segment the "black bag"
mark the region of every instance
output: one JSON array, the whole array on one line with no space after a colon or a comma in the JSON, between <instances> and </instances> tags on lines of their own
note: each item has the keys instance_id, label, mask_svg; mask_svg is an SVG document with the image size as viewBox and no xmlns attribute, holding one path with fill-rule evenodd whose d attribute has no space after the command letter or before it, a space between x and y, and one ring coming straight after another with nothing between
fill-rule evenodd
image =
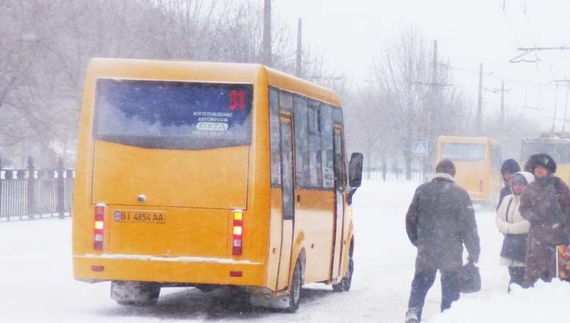
<instances>
[{"instance_id":1,"label":"black bag","mask_svg":"<svg viewBox=\"0 0 570 323\"><path fill-rule=\"evenodd\" d=\"M505 258L513 260L518 262L525 263L527 244L527 234L506 234L504 238L502 247L500 255Z\"/></svg>"},{"instance_id":2,"label":"black bag","mask_svg":"<svg viewBox=\"0 0 570 323\"><path fill-rule=\"evenodd\" d=\"M460 270L460 292L465 293L472 293L477 292L481 290L481 278L480 274L479 269L475 264L471 262L467 262Z\"/></svg>"}]
</instances>

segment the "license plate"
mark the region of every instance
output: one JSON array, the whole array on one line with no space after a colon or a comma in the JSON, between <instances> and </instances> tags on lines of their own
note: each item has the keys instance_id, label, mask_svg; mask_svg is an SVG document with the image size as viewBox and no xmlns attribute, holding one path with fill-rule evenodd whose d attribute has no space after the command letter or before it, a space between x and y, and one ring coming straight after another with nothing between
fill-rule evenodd
<instances>
[{"instance_id":1,"label":"license plate","mask_svg":"<svg viewBox=\"0 0 570 323\"><path fill-rule=\"evenodd\" d=\"M143 223L159 223L161 224L166 223L166 212L143 211L131 210L115 210L114 217L115 221L120 222Z\"/></svg>"}]
</instances>

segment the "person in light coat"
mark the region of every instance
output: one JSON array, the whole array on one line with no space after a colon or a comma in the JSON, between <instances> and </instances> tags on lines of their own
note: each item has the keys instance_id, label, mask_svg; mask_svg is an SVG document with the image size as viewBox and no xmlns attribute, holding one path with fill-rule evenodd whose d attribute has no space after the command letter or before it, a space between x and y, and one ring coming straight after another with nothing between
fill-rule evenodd
<instances>
[{"instance_id":1,"label":"person in light coat","mask_svg":"<svg viewBox=\"0 0 570 323\"><path fill-rule=\"evenodd\" d=\"M510 287L512 283L522 286L524 282L526 250L528 233L530 228L530 222L523 218L519 211L520 199L527 185L534 182L534 175L528 172L516 172L512 177L509 185L512 193L504 197L503 203L500 204L496 214L496 224L498 229L504 236L503 244L501 252L500 264L508 267L508 271L510 276L508 291L510 291Z\"/></svg>"}]
</instances>

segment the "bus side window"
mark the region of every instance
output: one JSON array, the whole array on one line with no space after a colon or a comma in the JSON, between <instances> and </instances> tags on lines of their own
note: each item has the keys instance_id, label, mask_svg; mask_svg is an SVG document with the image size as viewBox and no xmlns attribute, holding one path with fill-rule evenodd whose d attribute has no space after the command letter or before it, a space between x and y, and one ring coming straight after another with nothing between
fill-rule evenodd
<instances>
[{"instance_id":1,"label":"bus side window","mask_svg":"<svg viewBox=\"0 0 570 323\"><path fill-rule=\"evenodd\" d=\"M282 109L288 111L293 111L293 96L291 93L284 91L278 90L279 96L279 109Z\"/></svg>"},{"instance_id":2,"label":"bus side window","mask_svg":"<svg viewBox=\"0 0 570 323\"><path fill-rule=\"evenodd\" d=\"M272 87L269 92L269 98L270 110L269 114L270 122L270 132L271 176L271 183L272 187L279 187L282 185L281 174L281 156L280 119L278 111L279 109L279 102L278 91Z\"/></svg>"},{"instance_id":3,"label":"bus side window","mask_svg":"<svg viewBox=\"0 0 570 323\"><path fill-rule=\"evenodd\" d=\"M298 96L295 96L293 101L294 107L294 116L295 138L297 185L302 188L310 188L310 183L309 178L310 174L309 165L309 154L308 131L307 104L306 98Z\"/></svg>"},{"instance_id":4,"label":"bus side window","mask_svg":"<svg viewBox=\"0 0 570 323\"><path fill-rule=\"evenodd\" d=\"M335 145L334 158L335 158L334 169L336 189L341 192L344 191L345 185L344 171L343 166L344 166L343 161L341 148L342 144L341 131L334 131L334 147Z\"/></svg>"},{"instance_id":5,"label":"bus side window","mask_svg":"<svg viewBox=\"0 0 570 323\"><path fill-rule=\"evenodd\" d=\"M323 184L323 188L330 189L334 187L333 158L333 128L332 107L328 105L323 105L321 109L320 120L321 125L322 143L322 164Z\"/></svg>"},{"instance_id":6,"label":"bus side window","mask_svg":"<svg viewBox=\"0 0 570 323\"><path fill-rule=\"evenodd\" d=\"M323 188L322 167L322 156L320 156L322 150L321 143L321 132L319 119L321 103L315 100L308 100L308 119L309 153L310 186L314 188Z\"/></svg>"}]
</instances>

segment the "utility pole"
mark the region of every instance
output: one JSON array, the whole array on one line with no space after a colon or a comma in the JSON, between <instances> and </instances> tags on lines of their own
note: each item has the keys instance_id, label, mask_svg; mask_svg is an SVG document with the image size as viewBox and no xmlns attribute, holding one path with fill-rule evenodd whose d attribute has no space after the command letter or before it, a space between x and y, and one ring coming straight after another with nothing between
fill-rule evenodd
<instances>
[{"instance_id":1,"label":"utility pole","mask_svg":"<svg viewBox=\"0 0 570 323\"><path fill-rule=\"evenodd\" d=\"M502 81L501 84L501 115L500 120L501 128L504 129L504 109L505 111L504 102L504 91L505 93L504 85L504 81Z\"/></svg>"},{"instance_id":2,"label":"utility pole","mask_svg":"<svg viewBox=\"0 0 570 323\"><path fill-rule=\"evenodd\" d=\"M496 88L483 88L484 90L489 91L495 93L499 92L501 93L500 112L500 122L501 126L504 126L504 117L505 113L504 98L505 92L511 91L509 90L511 89L505 89L504 86L504 81L501 82L501 87L500 89Z\"/></svg>"},{"instance_id":3,"label":"utility pole","mask_svg":"<svg viewBox=\"0 0 570 323\"><path fill-rule=\"evenodd\" d=\"M432 71L431 84L435 85L437 80L438 58L438 47L437 40L434 40L433 45ZM437 104L436 100L437 100L436 96L438 92L438 88L436 86L432 86L431 91L431 120L430 119L432 126L437 120Z\"/></svg>"},{"instance_id":4,"label":"utility pole","mask_svg":"<svg viewBox=\"0 0 570 323\"><path fill-rule=\"evenodd\" d=\"M440 133L442 127L432 125L437 125L440 123L441 115L441 88L450 85L446 83L438 82L438 66L440 65L438 61L438 47L437 40L434 40L433 45L433 55L432 62L431 79L429 82L409 81L410 87L412 84L419 85L430 86L431 88L428 93L428 103L425 109L428 121L427 123L428 127L422 127L420 135L425 137L421 139L427 141L435 148L435 139ZM425 156L422 162L424 166L424 176L428 166L433 166L432 163L435 151L428 148L428 156L429 160L425 161ZM411 57L409 63L411 67Z\"/></svg>"},{"instance_id":5,"label":"utility pole","mask_svg":"<svg viewBox=\"0 0 570 323\"><path fill-rule=\"evenodd\" d=\"M433 50L432 69L432 81L431 79L432 84L436 84L437 79L438 55L438 51L437 40L434 40L433 46ZM432 92L434 95L437 91L435 87L432 88ZM435 101L434 104L435 106Z\"/></svg>"},{"instance_id":6,"label":"utility pole","mask_svg":"<svg viewBox=\"0 0 570 323\"><path fill-rule=\"evenodd\" d=\"M568 101L570 88L570 84L567 82L566 100L565 107L564 119L562 129L562 135L565 131L565 127L567 119L568 105Z\"/></svg>"},{"instance_id":7,"label":"utility pole","mask_svg":"<svg viewBox=\"0 0 570 323\"><path fill-rule=\"evenodd\" d=\"M296 56L296 76L301 78L303 77L302 72L302 20L300 17L298 20L297 47Z\"/></svg>"},{"instance_id":8,"label":"utility pole","mask_svg":"<svg viewBox=\"0 0 570 323\"><path fill-rule=\"evenodd\" d=\"M566 83L567 88L566 103L563 122L562 131L563 132L565 131L565 127L567 114L568 102L568 92L570 85L570 80L564 79L562 80L553 80L556 86L555 91L555 103L553 117L552 116L553 122L551 132L555 132L555 127L557 110L558 98L558 93L559 83Z\"/></svg>"},{"instance_id":9,"label":"utility pole","mask_svg":"<svg viewBox=\"0 0 570 323\"><path fill-rule=\"evenodd\" d=\"M268 66L272 66L271 42L271 0L264 0L264 23L262 49L262 64Z\"/></svg>"},{"instance_id":10,"label":"utility pole","mask_svg":"<svg viewBox=\"0 0 570 323\"><path fill-rule=\"evenodd\" d=\"M480 63L479 82L478 96L477 109L477 135L481 135L481 129L482 109L482 100L483 80L483 63Z\"/></svg>"},{"instance_id":11,"label":"utility pole","mask_svg":"<svg viewBox=\"0 0 570 323\"><path fill-rule=\"evenodd\" d=\"M504 81L501 82L501 87L500 89L496 88L483 88L483 90L489 91L495 93L499 92L501 93L500 104L500 124L501 128L504 127L505 111L504 97L506 92L510 91L510 89L505 89L504 86Z\"/></svg>"},{"instance_id":12,"label":"utility pole","mask_svg":"<svg viewBox=\"0 0 570 323\"><path fill-rule=\"evenodd\" d=\"M439 108L437 93L438 95L440 88L436 86L438 70L438 45L437 40L433 40L432 72L431 82L433 85L431 88L430 124L433 126L427 130L428 138L423 139L428 141L428 151L427 156L421 157L423 166L422 173L422 180L427 182L427 175L428 167L430 171L434 169L435 165L431 164L434 159L434 150L437 134L438 136L438 129L442 129L439 127L432 127L437 124L438 124Z\"/></svg>"}]
</instances>

